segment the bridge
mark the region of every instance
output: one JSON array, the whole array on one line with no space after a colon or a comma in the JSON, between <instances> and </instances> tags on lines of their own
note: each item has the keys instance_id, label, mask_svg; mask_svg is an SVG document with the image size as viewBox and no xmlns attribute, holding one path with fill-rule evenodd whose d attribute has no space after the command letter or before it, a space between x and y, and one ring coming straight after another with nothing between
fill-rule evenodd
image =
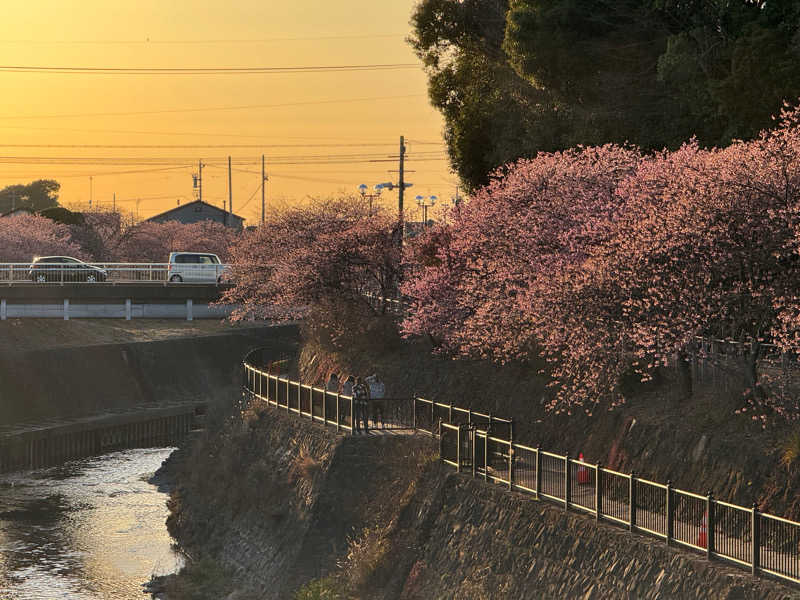
<instances>
[{"instance_id":1,"label":"bridge","mask_svg":"<svg viewBox=\"0 0 800 600\"><path fill-rule=\"evenodd\" d=\"M123 318L127 320L135 318L173 318L191 320L198 318L222 318L230 314L232 306L214 306L229 285L221 282L216 270L226 271L228 265L216 265L211 277L205 277L206 273L198 271L194 282L170 281L170 265L166 263L82 263L75 265L38 266L34 273L29 263L0 263L0 319L33 317L44 318Z\"/></svg>"}]
</instances>

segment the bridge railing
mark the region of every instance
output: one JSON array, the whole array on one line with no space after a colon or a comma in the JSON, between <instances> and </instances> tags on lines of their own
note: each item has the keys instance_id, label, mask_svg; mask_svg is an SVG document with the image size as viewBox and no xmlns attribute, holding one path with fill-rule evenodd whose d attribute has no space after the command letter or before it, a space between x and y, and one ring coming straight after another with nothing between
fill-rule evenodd
<instances>
[{"instance_id":1,"label":"bridge railing","mask_svg":"<svg viewBox=\"0 0 800 600\"><path fill-rule=\"evenodd\" d=\"M167 284L200 282L213 284L225 282L231 266L224 264L216 265L185 264L175 265L168 263L73 263L40 262L36 263L0 263L0 284L31 283L80 284L109 283L142 283L153 282Z\"/></svg>"},{"instance_id":2,"label":"bridge railing","mask_svg":"<svg viewBox=\"0 0 800 600\"><path fill-rule=\"evenodd\" d=\"M765 574L800 585L800 523L760 512L756 505L745 507L715 499L710 492L703 495L639 477L636 473L621 473L596 464L514 442L513 419L507 419L417 397L388 399L383 408L392 414L392 428L417 431L438 439L441 461L459 471L562 506L566 510L577 510L637 532L661 539L667 544L686 548L749 570L755 575ZM325 425L352 432L353 398L271 374L245 362L245 394L249 400L257 399L271 406Z\"/></svg>"}]
</instances>

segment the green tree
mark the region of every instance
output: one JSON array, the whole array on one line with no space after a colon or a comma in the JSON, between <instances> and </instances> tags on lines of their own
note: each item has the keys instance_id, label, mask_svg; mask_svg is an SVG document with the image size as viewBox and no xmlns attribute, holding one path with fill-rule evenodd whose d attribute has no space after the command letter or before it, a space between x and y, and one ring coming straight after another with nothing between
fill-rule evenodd
<instances>
[{"instance_id":1,"label":"green tree","mask_svg":"<svg viewBox=\"0 0 800 600\"><path fill-rule=\"evenodd\" d=\"M19 184L8 186L0 190L0 213L5 213L13 209L24 208L34 211L38 211L58 206L58 193L60 189L60 184L53 180L42 179L26 184Z\"/></svg>"},{"instance_id":2,"label":"green tree","mask_svg":"<svg viewBox=\"0 0 800 600\"><path fill-rule=\"evenodd\" d=\"M424 0L417 7L412 19L414 34L410 41L419 57L423 60L429 77L429 93L433 105L441 111L445 119L445 136L453 167L467 186L474 188L487 183L489 173L501 166L522 156L531 156L541 149L556 149L564 144L563 134L567 129L568 113L560 112L549 91L536 88L514 71L503 50L507 0Z\"/></svg>"},{"instance_id":3,"label":"green tree","mask_svg":"<svg viewBox=\"0 0 800 600\"><path fill-rule=\"evenodd\" d=\"M693 135L705 146L726 145L733 139L750 139L768 125L785 100L795 102L800 95L800 4L795 0L481 0L421 0L414 13L411 43L427 68L431 101L445 116L445 135L453 166L468 187L483 185L494 169L513 160L582 144L633 143L647 150L676 147Z\"/></svg>"}]
</instances>

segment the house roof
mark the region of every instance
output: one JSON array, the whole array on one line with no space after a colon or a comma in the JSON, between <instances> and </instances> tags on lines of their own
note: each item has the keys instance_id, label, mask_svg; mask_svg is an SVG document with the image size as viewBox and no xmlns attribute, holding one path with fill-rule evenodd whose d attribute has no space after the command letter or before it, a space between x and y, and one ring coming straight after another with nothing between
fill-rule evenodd
<instances>
[{"instance_id":1,"label":"house roof","mask_svg":"<svg viewBox=\"0 0 800 600\"><path fill-rule=\"evenodd\" d=\"M0 218L22 213L29 214L34 214L34 211L32 209L25 207L19 207L1 214L0 213Z\"/></svg>"},{"instance_id":2,"label":"house roof","mask_svg":"<svg viewBox=\"0 0 800 600\"><path fill-rule=\"evenodd\" d=\"M160 218L175 212L180 211L188 207L200 204L205 208L212 209L217 212L223 214L228 213L218 207L200 200L195 200L195 201L176 207L155 215L154 215L146 220L151 220L156 218ZM244 218L233 213L231 213L231 217L244 221Z\"/></svg>"}]
</instances>

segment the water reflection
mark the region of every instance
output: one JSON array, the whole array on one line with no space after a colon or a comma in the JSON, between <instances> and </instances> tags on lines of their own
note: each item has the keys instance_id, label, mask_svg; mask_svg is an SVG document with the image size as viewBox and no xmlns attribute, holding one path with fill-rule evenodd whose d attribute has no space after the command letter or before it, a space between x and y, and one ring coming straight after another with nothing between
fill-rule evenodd
<instances>
[{"instance_id":1,"label":"water reflection","mask_svg":"<svg viewBox=\"0 0 800 600\"><path fill-rule=\"evenodd\" d=\"M178 569L182 560L171 548L172 541L165 528L167 512L165 495L146 481L169 454L172 449L136 449L69 463L57 468L0 477L0 588L3 600L49 600L53 598L95 599L104 598L143 598L141 586L153 574L171 573Z\"/></svg>"}]
</instances>

